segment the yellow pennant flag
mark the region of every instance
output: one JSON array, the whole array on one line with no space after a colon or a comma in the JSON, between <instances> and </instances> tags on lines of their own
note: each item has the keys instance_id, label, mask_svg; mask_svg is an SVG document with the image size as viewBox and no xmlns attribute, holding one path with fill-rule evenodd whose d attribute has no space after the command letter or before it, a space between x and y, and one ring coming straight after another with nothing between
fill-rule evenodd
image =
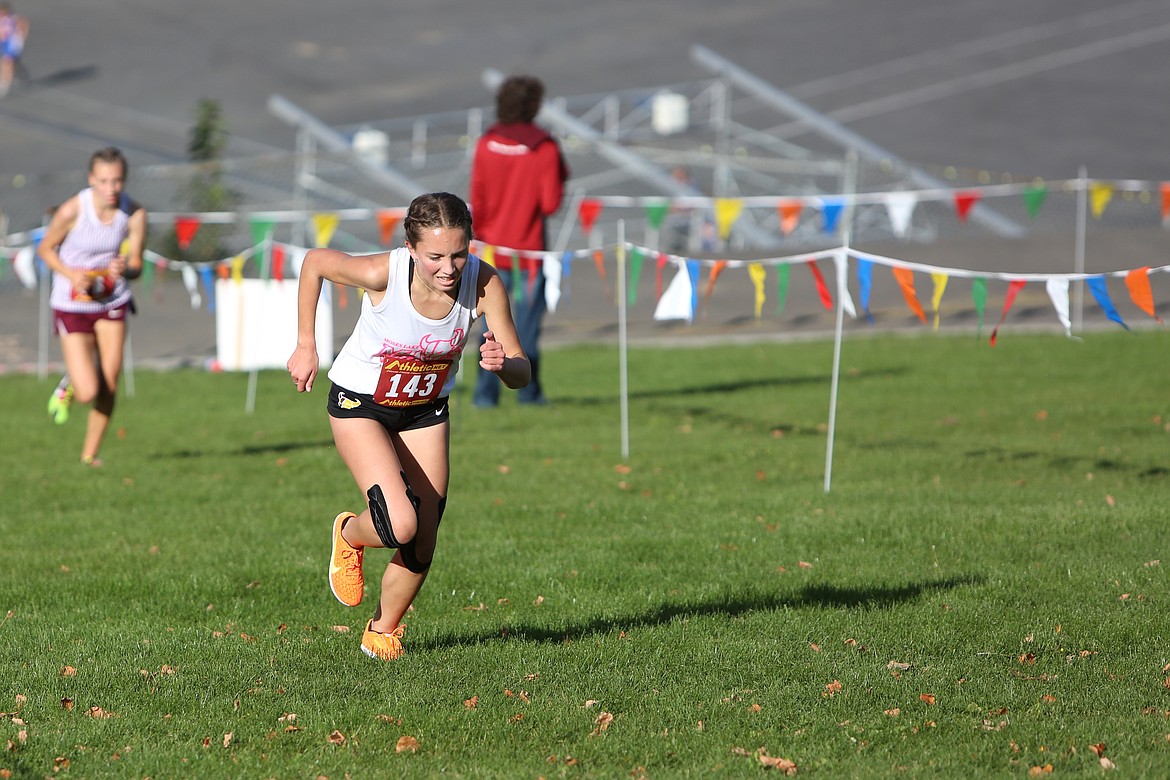
<instances>
[{"instance_id":1,"label":"yellow pennant flag","mask_svg":"<svg viewBox=\"0 0 1170 780\"><path fill-rule=\"evenodd\" d=\"M243 270L245 262L245 257L238 255L231 260L231 277L233 281L238 284L242 283L243 279Z\"/></svg>"},{"instance_id":2,"label":"yellow pennant flag","mask_svg":"<svg viewBox=\"0 0 1170 780\"><path fill-rule=\"evenodd\" d=\"M714 206L715 214L719 237L724 240L728 238L731 227L741 214L743 207L743 202L738 199L722 199L716 199Z\"/></svg>"},{"instance_id":3,"label":"yellow pennant flag","mask_svg":"<svg viewBox=\"0 0 1170 780\"><path fill-rule=\"evenodd\" d=\"M766 268L760 263L750 263L748 267L749 277L755 289L755 319L761 318L762 311L766 298L765 288L766 276Z\"/></svg>"},{"instance_id":4,"label":"yellow pennant flag","mask_svg":"<svg viewBox=\"0 0 1170 780\"><path fill-rule=\"evenodd\" d=\"M946 274L940 273L932 273L931 275L934 285L932 297L932 306L934 310L934 314L933 329L938 330L940 322L940 307L942 298L949 278Z\"/></svg>"},{"instance_id":5,"label":"yellow pennant flag","mask_svg":"<svg viewBox=\"0 0 1170 780\"><path fill-rule=\"evenodd\" d=\"M1091 185L1090 192L1090 199L1092 215L1096 218L1100 218L1112 197L1114 189L1112 185L1105 183L1095 182Z\"/></svg>"},{"instance_id":6,"label":"yellow pennant flag","mask_svg":"<svg viewBox=\"0 0 1170 780\"><path fill-rule=\"evenodd\" d=\"M495 257L494 259L495 250L494 246L485 244L482 248L482 252L480 254L480 259L490 266L495 267Z\"/></svg>"},{"instance_id":7,"label":"yellow pennant flag","mask_svg":"<svg viewBox=\"0 0 1170 780\"><path fill-rule=\"evenodd\" d=\"M326 247L328 246L339 223L339 216L335 214L318 213L313 215L312 219L316 232L316 247Z\"/></svg>"}]
</instances>

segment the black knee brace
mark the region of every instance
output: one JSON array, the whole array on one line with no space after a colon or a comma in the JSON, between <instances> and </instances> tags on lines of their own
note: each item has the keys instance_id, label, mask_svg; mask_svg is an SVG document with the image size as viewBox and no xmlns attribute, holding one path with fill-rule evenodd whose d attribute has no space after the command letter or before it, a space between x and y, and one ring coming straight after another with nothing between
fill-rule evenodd
<instances>
[{"instance_id":1,"label":"black knee brace","mask_svg":"<svg viewBox=\"0 0 1170 780\"><path fill-rule=\"evenodd\" d=\"M404 564L408 570L420 574L428 571L433 560L421 561L416 555L416 540L413 539L399 547ZM446 497L440 497L437 505L436 534L445 510ZM418 506L416 503L416 512Z\"/></svg>"},{"instance_id":2,"label":"black knee brace","mask_svg":"<svg viewBox=\"0 0 1170 780\"><path fill-rule=\"evenodd\" d=\"M430 562L422 564L415 554L415 537L404 543L399 542L393 531L388 505L380 485L375 484L367 492L369 507L375 531L386 548L399 550L402 555L403 562L407 569L415 573L423 573L429 568ZM418 513L421 501L411 489L405 472L401 472L408 500L414 510L416 517L416 537L417 535Z\"/></svg>"}]
</instances>

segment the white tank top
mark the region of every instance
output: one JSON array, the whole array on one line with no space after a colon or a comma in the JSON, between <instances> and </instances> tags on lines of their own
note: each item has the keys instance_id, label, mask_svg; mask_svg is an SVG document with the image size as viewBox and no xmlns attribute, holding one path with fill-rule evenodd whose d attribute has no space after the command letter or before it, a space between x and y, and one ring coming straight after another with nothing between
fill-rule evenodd
<instances>
[{"instance_id":1,"label":"white tank top","mask_svg":"<svg viewBox=\"0 0 1170 780\"><path fill-rule=\"evenodd\" d=\"M410 299L410 273L412 260L406 247L389 252L389 280L384 296L377 306L373 306L368 295L362 297L361 311L355 329L340 351L328 374L329 379L341 387L357 393L373 395L379 403L391 407L415 406L446 397L454 386L460 358L472 325L479 316L476 310L480 259L470 254L463 273L457 299L451 311L441 319L431 319L418 314Z\"/></svg>"},{"instance_id":2,"label":"white tank top","mask_svg":"<svg viewBox=\"0 0 1170 780\"><path fill-rule=\"evenodd\" d=\"M78 194L80 208L76 222L66 235L58 249L59 258L67 268L89 270L96 277L100 276L120 250L122 243L128 235L131 201L124 192L121 196L113 221L104 225L97 216L91 187ZM91 313L118 308L129 302L131 295L129 284L121 276L114 282L112 293L99 300L75 297L68 278L60 274L54 274L50 302L52 309L70 312Z\"/></svg>"}]
</instances>

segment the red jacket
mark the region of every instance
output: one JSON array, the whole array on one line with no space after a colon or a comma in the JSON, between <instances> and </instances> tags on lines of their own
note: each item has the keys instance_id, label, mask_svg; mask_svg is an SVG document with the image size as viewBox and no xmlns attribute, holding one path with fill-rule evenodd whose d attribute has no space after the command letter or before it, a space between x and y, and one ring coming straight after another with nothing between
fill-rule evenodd
<instances>
[{"instance_id":1,"label":"red jacket","mask_svg":"<svg viewBox=\"0 0 1170 780\"><path fill-rule=\"evenodd\" d=\"M470 178L470 197L475 237L488 244L516 249L546 250L545 222L560 206L569 172L556 140L539 126L527 123L497 124L488 128L477 142ZM511 256L500 252L494 261L500 269L511 269Z\"/></svg>"}]
</instances>

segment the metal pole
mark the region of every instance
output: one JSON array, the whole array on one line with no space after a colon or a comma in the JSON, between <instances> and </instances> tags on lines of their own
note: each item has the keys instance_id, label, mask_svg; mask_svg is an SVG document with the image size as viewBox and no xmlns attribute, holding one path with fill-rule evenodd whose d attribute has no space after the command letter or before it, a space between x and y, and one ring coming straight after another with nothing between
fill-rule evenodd
<instances>
[{"instance_id":1,"label":"metal pole","mask_svg":"<svg viewBox=\"0 0 1170 780\"><path fill-rule=\"evenodd\" d=\"M619 379L621 438L621 452L623 460L628 460L630 452L629 439L628 343L626 285L626 265L625 220L619 220L617 224L617 289L619 324Z\"/></svg>"},{"instance_id":2,"label":"metal pole","mask_svg":"<svg viewBox=\"0 0 1170 780\"><path fill-rule=\"evenodd\" d=\"M1088 190L1087 167L1083 165L1079 168L1078 182L1076 231L1074 262L1074 273L1083 275L1085 267ZM1084 282L1079 279L1075 282L1072 320L1073 334L1081 335L1083 322Z\"/></svg>"},{"instance_id":3,"label":"metal pole","mask_svg":"<svg viewBox=\"0 0 1170 780\"><path fill-rule=\"evenodd\" d=\"M824 482L824 492L829 494L831 487L840 369L840 362L843 338L844 306L844 297L847 285L844 277L847 272L848 253L851 237L853 210L852 206L846 206L846 210L842 217L842 246L836 259L835 268L838 289L828 427L827 432L826 459ZM846 194L851 194L857 187L857 178L858 158L855 150L849 149L846 158L844 188Z\"/></svg>"}]
</instances>

